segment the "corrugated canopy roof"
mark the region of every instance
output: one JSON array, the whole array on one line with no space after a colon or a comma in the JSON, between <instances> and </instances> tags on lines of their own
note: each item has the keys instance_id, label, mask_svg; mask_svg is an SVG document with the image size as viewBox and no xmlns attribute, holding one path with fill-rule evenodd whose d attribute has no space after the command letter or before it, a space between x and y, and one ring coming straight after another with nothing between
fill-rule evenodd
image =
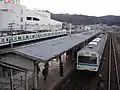
<instances>
[{"instance_id":1,"label":"corrugated canopy roof","mask_svg":"<svg viewBox=\"0 0 120 90\"><path fill-rule=\"evenodd\" d=\"M77 34L72 34L71 36L67 35L69 36L65 36L61 37L48 40L32 44L23 46L18 48L15 48L14 51L15 53L23 55L34 60L40 60L44 62L49 60L66 51L70 49L79 44L87 39L88 39L99 32L101 31L86 31L88 32L84 32Z\"/></svg>"}]
</instances>

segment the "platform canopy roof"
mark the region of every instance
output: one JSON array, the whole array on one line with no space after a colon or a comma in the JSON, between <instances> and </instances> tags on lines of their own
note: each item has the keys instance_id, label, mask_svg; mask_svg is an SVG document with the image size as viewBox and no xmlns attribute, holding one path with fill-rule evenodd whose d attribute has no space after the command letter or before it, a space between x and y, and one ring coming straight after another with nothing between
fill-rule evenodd
<instances>
[{"instance_id":1,"label":"platform canopy roof","mask_svg":"<svg viewBox=\"0 0 120 90\"><path fill-rule=\"evenodd\" d=\"M57 56L69 50L79 44L83 42L93 36L102 31L95 30L97 31L93 30L90 30L92 31L81 32L83 33L69 35L61 37L48 40L40 42L35 43L33 44L22 46L18 48L16 48L14 49L14 53L16 53L31 59L33 60L37 60L37 61L39 60L43 62L44 62L48 61Z\"/></svg>"}]
</instances>

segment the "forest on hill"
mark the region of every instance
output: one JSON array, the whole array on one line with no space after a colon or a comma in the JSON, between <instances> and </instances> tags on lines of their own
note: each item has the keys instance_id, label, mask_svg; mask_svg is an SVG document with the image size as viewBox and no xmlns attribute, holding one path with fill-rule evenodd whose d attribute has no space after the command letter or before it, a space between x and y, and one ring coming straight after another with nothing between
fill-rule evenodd
<instances>
[{"instance_id":1,"label":"forest on hill","mask_svg":"<svg viewBox=\"0 0 120 90\"><path fill-rule=\"evenodd\" d=\"M112 15L97 17L93 16L82 15L72 14L74 15L64 14L55 14L51 13L51 18L59 21L66 22L70 23L70 22L74 25L79 25L83 24L84 25L99 24L100 23L110 25L120 25L120 16L116 16Z\"/></svg>"}]
</instances>

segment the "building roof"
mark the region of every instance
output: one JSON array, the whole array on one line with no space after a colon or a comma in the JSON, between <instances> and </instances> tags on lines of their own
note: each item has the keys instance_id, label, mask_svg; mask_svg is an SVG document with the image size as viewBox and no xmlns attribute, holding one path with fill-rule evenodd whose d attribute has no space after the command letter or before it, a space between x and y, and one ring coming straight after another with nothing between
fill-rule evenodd
<instances>
[{"instance_id":1,"label":"building roof","mask_svg":"<svg viewBox=\"0 0 120 90\"><path fill-rule=\"evenodd\" d=\"M92 44L93 45L97 45L97 42L93 42L93 41L89 43L89 45Z\"/></svg>"},{"instance_id":2,"label":"building roof","mask_svg":"<svg viewBox=\"0 0 120 90\"><path fill-rule=\"evenodd\" d=\"M45 62L65 52L66 51L70 50L70 49L84 41L88 39L94 35L95 35L101 31L94 31L90 30L92 31L83 32L78 34L74 34L66 36L61 37L48 40L32 44L23 46L18 48L15 48L14 51L16 53L27 57L34 60L39 60L43 62Z\"/></svg>"},{"instance_id":3,"label":"building roof","mask_svg":"<svg viewBox=\"0 0 120 90\"><path fill-rule=\"evenodd\" d=\"M101 40L99 39L95 39L91 42L99 42Z\"/></svg>"},{"instance_id":4,"label":"building roof","mask_svg":"<svg viewBox=\"0 0 120 90\"><path fill-rule=\"evenodd\" d=\"M85 52L94 52L100 54L101 56L105 46L105 44L107 40L107 34L103 35L102 34L101 40L97 45L89 46L89 45L91 42L79 51L78 53Z\"/></svg>"}]
</instances>

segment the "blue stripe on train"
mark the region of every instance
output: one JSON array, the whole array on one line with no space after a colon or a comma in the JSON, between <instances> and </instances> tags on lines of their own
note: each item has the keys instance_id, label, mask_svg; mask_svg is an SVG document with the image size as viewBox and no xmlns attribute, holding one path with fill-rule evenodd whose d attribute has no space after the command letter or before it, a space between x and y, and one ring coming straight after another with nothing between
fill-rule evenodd
<instances>
[{"instance_id":1,"label":"blue stripe on train","mask_svg":"<svg viewBox=\"0 0 120 90\"><path fill-rule=\"evenodd\" d=\"M99 66L97 64L93 64L85 63L77 63L77 65L81 65L92 66Z\"/></svg>"}]
</instances>

